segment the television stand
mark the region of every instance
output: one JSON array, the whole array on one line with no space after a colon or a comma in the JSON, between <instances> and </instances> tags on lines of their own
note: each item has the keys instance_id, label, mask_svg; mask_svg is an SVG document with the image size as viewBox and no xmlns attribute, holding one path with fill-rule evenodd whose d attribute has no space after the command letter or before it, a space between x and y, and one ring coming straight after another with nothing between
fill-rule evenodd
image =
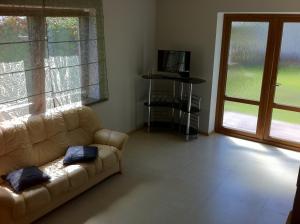
<instances>
[{"instance_id":1,"label":"television stand","mask_svg":"<svg viewBox=\"0 0 300 224\"><path fill-rule=\"evenodd\" d=\"M162 128L168 130L174 130L185 135L186 140L197 137L199 132L199 118L201 107L201 97L197 96L193 94L193 85L201 84L207 81L197 78L187 77L187 78L179 76L159 74L143 75L142 78L149 81L148 100L143 104L147 107L148 111L147 127L149 132L153 129ZM167 81L172 82L172 93L164 90L154 90L153 81Z\"/></svg>"}]
</instances>

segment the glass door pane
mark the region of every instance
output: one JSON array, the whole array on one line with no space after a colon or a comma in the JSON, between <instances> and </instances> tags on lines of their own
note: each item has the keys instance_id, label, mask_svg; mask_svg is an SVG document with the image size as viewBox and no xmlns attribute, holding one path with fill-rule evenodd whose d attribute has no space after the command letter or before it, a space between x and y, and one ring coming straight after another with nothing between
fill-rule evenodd
<instances>
[{"instance_id":1,"label":"glass door pane","mask_svg":"<svg viewBox=\"0 0 300 224\"><path fill-rule=\"evenodd\" d=\"M247 104L225 101L224 110L223 125L224 127L236 130L253 133L254 135L256 132L257 123L259 107L255 105L251 105Z\"/></svg>"},{"instance_id":2,"label":"glass door pane","mask_svg":"<svg viewBox=\"0 0 300 224\"><path fill-rule=\"evenodd\" d=\"M290 141L300 143L300 114L297 112L289 111L287 110L273 109L272 120L270 132L270 137Z\"/></svg>"},{"instance_id":3,"label":"glass door pane","mask_svg":"<svg viewBox=\"0 0 300 224\"><path fill-rule=\"evenodd\" d=\"M278 69L276 86L271 124L270 137L300 143L300 72L300 23L284 23L281 47L280 57L278 65Z\"/></svg>"},{"instance_id":4,"label":"glass door pane","mask_svg":"<svg viewBox=\"0 0 300 224\"><path fill-rule=\"evenodd\" d=\"M224 110L223 123L223 127L240 131L256 134L259 106L261 94L262 83L264 72L266 52L268 38L269 22L237 22L239 21L231 23L231 30L229 50L227 66L227 77L226 82ZM246 128L245 124L249 124Z\"/></svg>"}]
</instances>

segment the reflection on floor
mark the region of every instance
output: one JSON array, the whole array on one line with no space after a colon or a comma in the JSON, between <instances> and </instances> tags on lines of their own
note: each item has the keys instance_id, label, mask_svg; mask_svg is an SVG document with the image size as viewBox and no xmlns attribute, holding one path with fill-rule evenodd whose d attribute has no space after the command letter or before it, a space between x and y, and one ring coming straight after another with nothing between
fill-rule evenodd
<instances>
[{"instance_id":1,"label":"reflection on floor","mask_svg":"<svg viewBox=\"0 0 300 224\"><path fill-rule=\"evenodd\" d=\"M125 153L125 167L124 174L114 176L36 222L45 224L49 223L96 224L180 224L184 223L215 224L283 224L292 206L300 158L300 154L273 147L247 141L215 134L209 137L200 136L197 140L185 142L181 136L163 133L147 133L143 131L139 131L131 135L128 145L128 149Z\"/></svg>"},{"instance_id":2,"label":"reflection on floor","mask_svg":"<svg viewBox=\"0 0 300 224\"><path fill-rule=\"evenodd\" d=\"M237 130L240 130L248 132L255 133L256 131L257 117L250 115L243 114L234 112L225 112L224 115L223 125L226 127ZM300 125L279 121L273 120L272 123L270 136L280 139L282 139L296 142L300 142Z\"/></svg>"}]
</instances>

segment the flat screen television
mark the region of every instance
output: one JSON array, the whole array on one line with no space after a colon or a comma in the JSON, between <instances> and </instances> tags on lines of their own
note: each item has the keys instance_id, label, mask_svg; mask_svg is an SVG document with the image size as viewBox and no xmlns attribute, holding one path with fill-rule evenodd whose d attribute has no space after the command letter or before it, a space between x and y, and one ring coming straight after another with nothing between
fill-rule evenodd
<instances>
[{"instance_id":1,"label":"flat screen television","mask_svg":"<svg viewBox=\"0 0 300 224\"><path fill-rule=\"evenodd\" d=\"M158 71L160 72L177 73L184 77L188 77L190 72L190 64L191 52L187 51L164 50L163 50L158 50Z\"/></svg>"}]
</instances>

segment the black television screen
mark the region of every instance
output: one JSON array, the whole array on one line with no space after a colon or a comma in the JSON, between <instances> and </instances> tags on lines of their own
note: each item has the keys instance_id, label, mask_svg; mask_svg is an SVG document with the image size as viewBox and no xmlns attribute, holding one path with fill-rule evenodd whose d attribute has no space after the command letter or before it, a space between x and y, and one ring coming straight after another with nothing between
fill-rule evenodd
<instances>
[{"instance_id":1,"label":"black television screen","mask_svg":"<svg viewBox=\"0 0 300 224\"><path fill-rule=\"evenodd\" d=\"M188 51L184 51L164 50L159 50L158 53L158 71L165 72L175 73L184 74L188 74L190 71L190 61L191 53Z\"/></svg>"}]
</instances>

